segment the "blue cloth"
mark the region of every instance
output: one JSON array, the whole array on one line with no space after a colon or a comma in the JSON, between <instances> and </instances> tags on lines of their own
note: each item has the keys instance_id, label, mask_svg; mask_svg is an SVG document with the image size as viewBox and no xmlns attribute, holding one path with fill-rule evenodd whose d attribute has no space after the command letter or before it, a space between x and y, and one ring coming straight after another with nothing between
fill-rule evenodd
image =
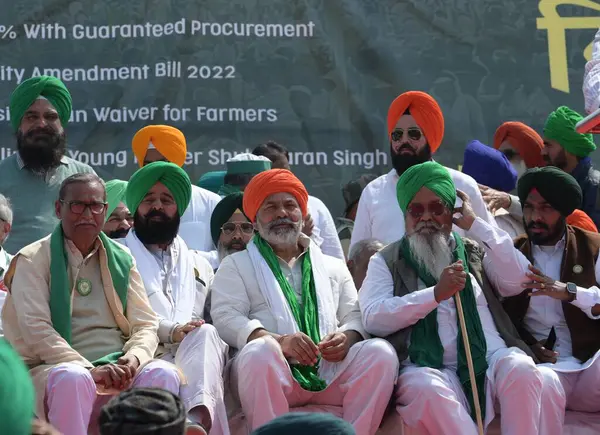
<instances>
[{"instance_id":1,"label":"blue cloth","mask_svg":"<svg viewBox=\"0 0 600 435\"><path fill-rule=\"evenodd\" d=\"M472 177L479 183L500 191L509 192L515 188L518 175L516 171L507 158L503 153L476 140L469 142L465 150L462 172Z\"/></svg>"}]
</instances>

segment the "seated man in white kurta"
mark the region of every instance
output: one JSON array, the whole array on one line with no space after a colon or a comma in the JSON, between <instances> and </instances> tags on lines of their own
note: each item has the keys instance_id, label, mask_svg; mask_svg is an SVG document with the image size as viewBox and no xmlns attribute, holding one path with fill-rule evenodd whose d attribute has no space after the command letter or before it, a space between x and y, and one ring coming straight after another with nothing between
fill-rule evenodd
<instances>
[{"instance_id":1,"label":"seated man in white kurta","mask_svg":"<svg viewBox=\"0 0 600 435\"><path fill-rule=\"evenodd\" d=\"M9 292L2 314L6 337L29 366L37 394L36 413L39 418L46 419L64 435L81 435L87 433L92 413L102 405L103 399L131 387L158 387L177 393L181 384L176 366L163 361L151 361L158 345L156 316L150 307L140 275L129 252L102 233L106 210L106 195L103 181L94 174L75 174L64 180L55 206L60 222L51 235L23 248L15 257L6 275L6 282Z\"/></svg>"},{"instance_id":2,"label":"seated man in white kurta","mask_svg":"<svg viewBox=\"0 0 600 435\"><path fill-rule=\"evenodd\" d=\"M528 346L520 340L516 329L497 298L487 276L487 270L495 265L483 263L482 252L476 243L451 232L456 192L450 173L442 166L432 161L411 167L399 179L397 190L398 202L406 217L406 236L373 256L359 295L360 304L366 329L373 334L387 338L393 343L402 364L397 391L397 409L408 426L423 429L430 434L478 434L473 418L476 404L471 388L464 344L458 323L455 301L460 295L470 344L480 408L486 426L493 420L495 400L500 403L502 434L561 434L564 415L564 400L554 382L546 383L541 372L537 369ZM474 215L467 196L460 192L464 214ZM464 217L453 219L457 226L462 227Z\"/></svg>"},{"instance_id":3,"label":"seated man in white kurta","mask_svg":"<svg viewBox=\"0 0 600 435\"><path fill-rule=\"evenodd\" d=\"M211 265L195 251L189 250L186 244L178 234L180 219L189 205L191 194L190 179L183 169L171 163L155 162L144 166L132 175L127 187L126 200L134 215L134 227L123 241L134 257L140 270L151 305L159 317L158 335L160 342L157 357L173 362L183 371L187 384L181 387L181 395L189 415L188 432L195 426L197 433L229 434L227 418L223 400L223 383L222 376L226 360L227 346L219 337L214 327L204 322L203 315L208 289L214 275Z\"/></svg>"},{"instance_id":4,"label":"seated man in white kurta","mask_svg":"<svg viewBox=\"0 0 600 435\"><path fill-rule=\"evenodd\" d=\"M239 351L232 363L232 387L239 397L243 411L253 430L293 408L306 405L330 405L342 408L342 417L354 426L358 434L371 435L376 432L392 392L398 368L397 358L390 344L381 339L365 340L357 302L357 293L348 270L342 261L322 254L318 247L300 232L307 212L308 194L304 186L289 170L277 169L267 171L255 176L245 189L243 206L246 216L255 223L258 232L245 250L226 257L217 272L211 290L213 299L211 313L218 331L225 341Z\"/></svg>"}]
</instances>

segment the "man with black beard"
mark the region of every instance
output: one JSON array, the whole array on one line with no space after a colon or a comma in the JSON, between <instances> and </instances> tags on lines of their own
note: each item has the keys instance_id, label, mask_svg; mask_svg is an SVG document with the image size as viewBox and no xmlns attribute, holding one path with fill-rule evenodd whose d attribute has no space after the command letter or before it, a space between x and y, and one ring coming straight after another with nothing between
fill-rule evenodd
<instances>
[{"instance_id":1,"label":"man with black beard","mask_svg":"<svg viewBox=\"0 0 600 435\"><path fill-rule=\"evenodd\" d=\"M360 198L351 241L350 248L360 240L375 238L386 244L394 242L402 238L404 234L404 215L400 208L396 199L396 185L401 175L412 166L432 160L432 155L436 153L442 142L444 131L444 120L443 115L436 101L429 95L423 92L411 91L400 95L392 103L389 109L387 123L391 159L393 167L391 171L368 184ZM476 214L492 225L496 225L493 216L489 213L481 196L476 182L469 176L453 169L447 168L457 188L468 194ZM457 199L457 207L462 203ZM462 234L460 229L456 229Z\"/></svg>"},{"instance_id":2,"label":"man with black beard","mask_svg":"<svg viewBox=\"0 0 600 435\"><path fill-rule=\"evenodd\" d=\"M69 120L72 108L71 95L63 83L57 78L48 76L32 77L20 84L13 92L10 99L10 119L17 138L17 152L0 163L0 190L13 203L14 221L10 238L4 246L7 251L14 253L23 247L51 233L58 223L54 205L62 181L75 173L94 173L93 169L87 165L66 157L66 136L64 128Z\"/></svg>"},{"instance_id":3,"label":"man with black beard","mask_svg":"<svg viewBox=\"0 0 600 435\"><path fill-rule=\"evenodd\" d=\"M181 388L181 396L188 412L188 434L206 434L213 428L215 433L228 435L227 417L223 400L223 388L222 373L226 363L227 346L219 337L215 328L204 321L205 303L214 274L210 263L195 251L190 250L182 238L178 235L181 217L189 205L192 197L192 185L186 172L175 164L168 162L154 162L144 166L134 173L128 183L125 196L126 202L134 216L134 226L123 241L135 259L151 305L159 319L158 335L160 343L156 357L172 362L180 368L188 383Z\"/></svg>"}]
</instances>

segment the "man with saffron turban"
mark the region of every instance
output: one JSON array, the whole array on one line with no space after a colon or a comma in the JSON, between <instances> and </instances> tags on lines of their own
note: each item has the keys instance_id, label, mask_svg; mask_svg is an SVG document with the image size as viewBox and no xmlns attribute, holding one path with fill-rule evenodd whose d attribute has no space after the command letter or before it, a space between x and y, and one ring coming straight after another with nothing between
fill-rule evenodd
<instances>
[{"instance_id":1,"label":"man with saffron turban","mask_svg":"<svg viewBox=\"0 0 600 435\"><path fill-rule=\"evenodd\" d=\"M455 210L457 191L448 170L434 161L412 166L404 172L397 184L397 200L406 217L406 236L372 256L359 296L364 325L370 333L387 339L392 343L402 364L399 378L396 402L398 411L407 425L424 429L431 434L478 434L474 419L476 406L467 366L466 351L457 316L456 298L460 297L469 338L479 402L485 427L493 420L495 400L500 403L502 434L561 434L564 402L555 399L559 394L545 388L544 380L533 360L533 353L519 337L518 333L495 294L502 282L501 278L490 281L488 277L497 264L487 261L480 246L452 231L453 223L463 229L475 219L468 196L459 190L463 206ZM503 231L478 218L476 219L488 232ZM454 212L462 212L462 216L453 219Z\"/></svg>"},{"instance_id":2,"label":"man with saffron turban","mask_svg":"<svg viewBox=\"0 0 600 435\"><path fill-rule=\"evenodd\" d=\"M597 260L600 249L600 235L566 224L566 219L580 206L582 198L581 188L572 176L554 167L529 169L519 180L517 191L523 207L524 223L527 234L513 240L504 235L485 228L476 220L472 225L474 232L486 238L486 257L497 265L490 279L502 281L499 291L504 298L504 306L525 341L542 364L538 366L560 389L566 400L566 408L570 410L600 413L600 391L598 382L600 375L600 264ZM546 345L551 335L555 336L555 343Z\"/></svg>"},{"instance_id":3,"label":"man with saffron turban","mask_svg":"<svg viewBox=\"0 0 600 435\"><path fill-rule=\"evenodd\" d=\"M217 253L211 237L209 222L214 208L220 199L219 195L192 184L192 191L190 205L186 208L186 212L181 218L181 225L179 231L179 235L186 243L189 249L201 251L214 267L218 267ZM174 127L165 125L150 125L143 128L136 133L132 141L132 148L140 167L155 161L168 161L180 167L184 166L187 156L187 146L185 137L181 131Z\"/></svg>"},{"instance_id":4,"label":"man with saffron turban","mask_svg":"<svg viewBox=\"0 0 600 435\"><path fill-rule=\"evenodd\" d=\"M50 235L22 249L15 257L5 277L5 283L9 291L2 313L6 339L14 346L29 367L36 391L36 413L39 419L47 419L63 435L79 435L87 433L93 410L102 404L98 396L115 394L132 387L152 387L163 388L175 393L179 391L180 379L175 365L152 359L158 344L157 319L148 301L140 275L129 252L102 233L106 210L106 196L104 182L94 174L76 174L66 179L61 186L55 209L61 221Z\"/></svg>"},{"instance_id":5,"label":"man with saffron turban","mask_svg":"<svg viewBox=\"0 0 600 435\"><path fill-rule=\"evenodd\" d=\"M111 180L106 183L107 204L106 221L103 228L104 233L109 237L113 239L120 239L125 237L133 226L133 217L125 202L125 194L127 186L127 182L122 180Z\"/></svg>"},{"instance_id":6,"label":"man with saffron turban","mask_svg":"<svg viewBox=\"0 0 600 435\"><path fill-rule=\"evenodd\" d=\"M91 167L66 156L66 137L65 128L71 115L72 105L71 96L65 85L57 78L49 76L32 77L21 83L13 92L10 98L10 113L11 123L17 139L17 152L0 162L0 191L12 201L14 218L11 234L4 247L8 252L14 253L25 246L51 233L58 222L54 209L54 203L63 180L76 173L94 173Z\"/></svg>"},{"instance_id":7,"label":"man with saffron turban","mask_svg":"<svg viewBox=\"0 0 600 435\"><path fill-rule=\"evenodd\" d=\"M213 281L211 316L220 335L237 352L231 367L231 385L251 428L255 429L293 408L314 405L341 407L343 418L352 424L358 434L372 435L376 432L391 395L398 368L398 362L391 346L383 340L365 340L357 299L357 293L348 270L343 261L322 254L317 245L300 232L307 212L308 193L302 183L289 170L275 169L257 174L245 188L243 201L244 213L255 225L258 232L244 251L228 255L221 264Z\"/></svg>"},{"instance_id":8,"label":"man with saffron turban","mask_svg":"<svg viewBox=\"0 0 600 435\"><path fill-rule=\"evenodd\" d=\"M361 195L351 240L350 249L359 240L375 238L387 244L401 239L404 234L404 215L396 200L396 187L399 177L409 168L417 164L430 161L442 143L444 132L444 119L440 108L435 100L425 92L411 91L400 95L392 103L388 111L387 124L387 131L390 142L390 152L393 169L388 173L369 183ZM488 211L483 201L476 182L469 176L453 169L447 168L456 186L469 195L476 213L491 224L495 224L494 218Z\"/></svg>"},{"instance_id":9,"label":"man with saffron turban","mask_svg":"<svg viewBox=\"0 0 600 435\"><path fill-rule=\"evenodd\" d=\"M229 434L227 419L223 397L223 386L222 375L225 365L227 346L219 337L215 328L204 321L205 302L214 276L212 267L205 258L188 248L184 240L178 235L180 220L191 201L192 189L191 181L185 171L175 164L167 162L155 162L146 165L134 173L128 182L126 200L134 215L134 227L123 241L130 250L140 271L150 303L159 318L158 330L159 346L156 357L175 363L185 376L187 385L182 386L181 395L188 412L189 426L196 427L206 433L212 430L213 434Z\"/></svg>"}]
</instances>

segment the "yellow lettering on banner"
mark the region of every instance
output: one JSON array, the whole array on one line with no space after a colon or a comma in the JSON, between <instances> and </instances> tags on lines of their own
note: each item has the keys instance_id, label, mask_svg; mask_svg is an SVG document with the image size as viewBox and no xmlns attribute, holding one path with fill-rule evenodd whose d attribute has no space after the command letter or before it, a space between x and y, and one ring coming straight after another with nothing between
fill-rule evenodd
<instances>
[{"instance_id":1,"label":"yellow lettering on banner","mask_svg":"<svg viewBox=\"0 0 600 435\"><path fill-rule=\"evenodd\" d=\"M546 30L548 35L548 50L550 69L550 78L552 88L568 93L570 92L568 72L568 64L566 40L566 29L598 29L600 26L600 17L561 17L557 10L558 6L565 5L579 6L600 11L600 4L590 0L569 0L565 1L553 0L540 0L538 7L542 16L541 18L537 18L537 30ZM590 43L584 51L584 55L587 61L591 58L592 48Z\"/></svg>"}]
</instances>

